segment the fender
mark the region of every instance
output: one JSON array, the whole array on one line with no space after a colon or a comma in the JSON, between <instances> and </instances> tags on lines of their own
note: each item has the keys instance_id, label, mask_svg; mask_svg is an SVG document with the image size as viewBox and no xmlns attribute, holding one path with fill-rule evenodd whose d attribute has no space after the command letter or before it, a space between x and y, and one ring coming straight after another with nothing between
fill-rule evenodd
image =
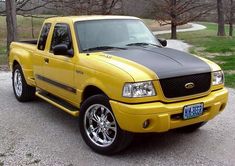
<instances>
[{"instance_id":1,"label":"fender","mask_svg":"<svg viewBox=\"0 0 235 166\"><path fill-rule=\"evenodd\" d=\"M22 44L23 46L22 46L17 43L13 42L11 45L11 47L9 55L9 65L12 72L13 70L13 65L14 61L17 61L20 65L22 69L24 76L26 80L27 84L31 85L35 85L34 84L30 79L31 79L35 76L33 76L33 72L32 59L33 55L32 53L34 48L31 46L26 45ZM27 47L29 49L25 49L23 48L24 46Z\"/></svg>"}]
</instances>

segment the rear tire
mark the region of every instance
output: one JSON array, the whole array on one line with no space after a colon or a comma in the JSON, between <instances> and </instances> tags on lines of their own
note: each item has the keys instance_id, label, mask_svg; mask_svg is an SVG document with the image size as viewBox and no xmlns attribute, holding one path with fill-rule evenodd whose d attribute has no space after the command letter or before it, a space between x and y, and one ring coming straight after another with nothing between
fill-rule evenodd
<instances>
[{"instance_id":1,"label":"rear tire","mask_svg":"<svg viewBox=\"0 0 235 166\"><path fill-rule=\"evenodd\" d=\"M124 131L120 128L117 122L110 106L108 97L100 94L90 97L82 104L79 117L79 125L81 134L84 140L89 147L96 152L105 155L111 155L125 149L131 142L133 137L131 133Z\"/></svg>"},{"instance_id":2,"label":"rear tire","mask_svg":"<svg viewBox=\"0 0 235 166\"><path fill-rule=\"evenodd\" d=\"M35 94L36 88L28 85L25 79L21 68L18 64L14 66L12 76L13 76L12 79L13 90L16 98L18 101L23 102L31 101L35 99Z\"/></svg>"}]
</instances>

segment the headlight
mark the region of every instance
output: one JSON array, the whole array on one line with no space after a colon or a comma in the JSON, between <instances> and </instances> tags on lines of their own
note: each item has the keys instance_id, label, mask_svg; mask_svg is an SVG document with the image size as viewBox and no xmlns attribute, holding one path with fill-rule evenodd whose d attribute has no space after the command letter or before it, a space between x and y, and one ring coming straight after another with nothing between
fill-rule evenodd
<instances>
[{"instance_id":1,"label":"headlight","mask_svg":"<svg viewBox=\"0 0 235 166\"><path fill-rule=\"evenodd\" d=\"M155 90L151 81L147 81L147 82L129 83L127 83L124 85L123 92L123 97L133 98L144 97L155 96L156 94Z\"/></svg>"},{"instance_id":2,"label":"headlight","mask_svg":"<svg viewBox=\"0 0 235 166\"><path fill-rule=\"evenodd\" d=\"M213 72L212 78L213 76L212 80L213 79L212 85L217 85L225 83L224 82L224 76L223 71L217 71Z\"/></svg>"}]
</instances>

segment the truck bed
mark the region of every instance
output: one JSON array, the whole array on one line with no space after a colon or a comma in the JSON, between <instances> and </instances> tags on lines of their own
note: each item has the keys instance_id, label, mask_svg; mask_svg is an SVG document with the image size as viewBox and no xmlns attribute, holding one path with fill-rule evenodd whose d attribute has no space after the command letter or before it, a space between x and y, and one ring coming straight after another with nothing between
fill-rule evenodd
<instances>
[{"instance_id":1,"label":"truck bed","mask_svg":"<svg viewBox=\"0 0 235 166\"><path fill-rule=\"evenodd\" d=\"M18 41L21 43L30 44L37 45L37 39L28 39L30 40L26 40Z\"/></svg>"}]
</instances>

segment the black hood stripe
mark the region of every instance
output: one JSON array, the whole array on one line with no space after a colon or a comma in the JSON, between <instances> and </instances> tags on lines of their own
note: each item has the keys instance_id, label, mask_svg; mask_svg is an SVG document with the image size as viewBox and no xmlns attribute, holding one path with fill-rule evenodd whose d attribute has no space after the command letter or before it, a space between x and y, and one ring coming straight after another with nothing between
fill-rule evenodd
<instances>
[{"instance_id":1,"label":"black hood stripe","mask_svg":"<svg viewBox=\"0 0 235 166\"><path fill-rule=\"evenodd\" d=\"M130 60L142 65L150 69L155 72L160 79L162 79L182 76L196 74L212 72L210 67L207 63L200 59L195 56L191 55L187 53L172 49L167 48L149 47L134 47L126 50L118 50L107 52L108 54L116 56Z\"/></svg>"}]
</instances>

